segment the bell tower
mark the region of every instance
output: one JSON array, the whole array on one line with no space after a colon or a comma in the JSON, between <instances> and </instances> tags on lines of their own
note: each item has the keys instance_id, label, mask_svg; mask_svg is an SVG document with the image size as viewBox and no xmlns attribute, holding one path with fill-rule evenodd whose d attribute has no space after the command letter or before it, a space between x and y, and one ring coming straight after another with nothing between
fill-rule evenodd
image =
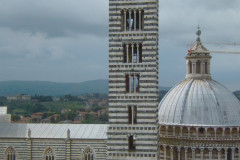
<instances>
[{"instance_id":1,"label":"bell tower","mask_svg":"<svg viewBox=\"0 0 240 160\"><path fill-rule=\"evenodd\" d=\"M158 107L159 99L158 94L159 90L158 83L158 0L109 0L109 107L109 123L110 123L107 134L108 138L107 143L107 159L110 160L147 160L157 160L157 144L158 140L157 135Z\"/></svg>"}]
</instances>

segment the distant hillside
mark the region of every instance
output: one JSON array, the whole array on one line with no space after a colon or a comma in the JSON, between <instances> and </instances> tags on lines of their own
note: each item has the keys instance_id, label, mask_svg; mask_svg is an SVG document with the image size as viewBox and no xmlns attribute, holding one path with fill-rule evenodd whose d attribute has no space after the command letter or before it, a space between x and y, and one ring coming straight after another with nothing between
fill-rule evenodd
<instances>
[{"instance_id":1,"label":"distant hillside","mask_svg":"<svg viewBox=\"0 0 240 160\"><path fill-rule=\"evenodd\" d=\"M91 80L93 81L88 81L76 83L60 83L56 82L40 81L0 81L0 96L16 95L17 94L42 95L57 96L69 94L76 95L84 94L89 93L108 93L108 80ZM168 87L160 87L160 89L165 91L171 89Z\"/></svg>"},{"instance_id":2,"label":"distant hillside","mask_svg":"<svg viewBox=\"0 0 240 160\"><path fill-rule=\"evenodd\" d=\"M94 81L89 81L77 83L59 83L55 82L39 81L4 81L0 82L0 96L14 95L19 94L23 94L36 95L34 94L41 95L47 95L54 96L70 94L74 95L78 95L88 93L108 93L108 81L106 80L92 80Z\"/></svg>"}]
</instances>

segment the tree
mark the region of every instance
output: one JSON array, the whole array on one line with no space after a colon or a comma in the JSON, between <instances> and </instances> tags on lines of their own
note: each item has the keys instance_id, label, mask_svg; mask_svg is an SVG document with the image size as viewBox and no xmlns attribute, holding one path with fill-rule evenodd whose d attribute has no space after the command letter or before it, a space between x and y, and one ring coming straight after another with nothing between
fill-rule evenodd
<instances>
[{"instance_id":1,"label":"tree","mask_svg":"<svg viewBox=\"0 0 240 160\"><path fill-rule=\"evenodd\" d=\"M22 118L18 115L14 114L11 116L11 120L13 121L17 121L21 119Z\"/></svg>"}]
</instances>

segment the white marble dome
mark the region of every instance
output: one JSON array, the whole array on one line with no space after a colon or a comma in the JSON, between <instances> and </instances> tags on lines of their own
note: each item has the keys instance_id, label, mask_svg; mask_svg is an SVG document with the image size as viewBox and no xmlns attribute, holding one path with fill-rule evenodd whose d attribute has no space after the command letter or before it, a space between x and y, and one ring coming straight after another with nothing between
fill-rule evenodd
<instances>
[{"instance_id":1,"label":"white marble dome","mask_svg":"<svg viewBox=\"0 0 240 160\"><path fill-rule=\"evenodd\" d=\"M211 125L209 126L217 125L221 125L225 126L227 125L231 126L235 125L240 126L240 101L227 89L222 85L215 81L211 79L186 79L171 89L167 94L162 100L159 105L159 124L169 124L192 125Z\"/></svg>"}]
</instances>

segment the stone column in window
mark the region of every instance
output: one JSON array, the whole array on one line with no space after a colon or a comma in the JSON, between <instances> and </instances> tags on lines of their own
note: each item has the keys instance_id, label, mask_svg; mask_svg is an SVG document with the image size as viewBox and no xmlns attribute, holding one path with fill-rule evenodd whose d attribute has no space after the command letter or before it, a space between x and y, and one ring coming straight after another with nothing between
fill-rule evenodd
<instances>
[{"instance_id":1,"label":"stone column in window","mask_svg":"<svg viewBox=\"0 0 240 160\"><path fill-rule=\"evenodd\" d=\"M221 148L217 148L218 160L222 159L221 158Z\"/></svg>"},{"instance_id":2,"label":"stone column in window","mask_svg":"<svg viewBox=\"0 0 240 160\"><path fill-rule=\"evenodd\" d=\"M201 65L201 74L205 74L205 64L202 60Z\"/></svg>"},{"instance_id":3,"label":"stone column in window","mask_svg":"<svg viewBox=\"0 0 240 160\"><path fill-rule=\"evenodd\" d=\"M129 63L129 44L126 44L126 57L127 61L125 62Z\"/></svg>"},{"instance_id":4,"label":"stone column in window","mask_svg":"<svg viewBox=\"0 0 240 160\"><path fill-rule=\"evenodd\" d=\"M184 147L185 151L185 160L189 159L188 158L188 148L186 147Z\"/></svg>"},{"instance_id":5,"label":"stone column in window","mask_svg":"<svg viewBox=\"0 0 240 160\"><path fill-rule=\"evenodd\" d=\"M136 31L136 8L134 11L134 31Z\"/></svg>"},{"instance_id":6,"label":"stone column in window","mask_svg":"<svg viewBox=\"0 0 240 160\"><path fill-rule=\"evenodd\" d=\"M132 20L131 16L132 14L132 10L129 10L129 31L131 31L132 23L131 18Z\"/></svg>"},{"instance_id":7,"label":"stone column in window","mask_svg":"<svg viewBox=\"0 0 240 160\"><path fill-rule=\"evenodd\" d=\"M137 63L139 63L139 57L140 59L139 54L139 44L135 45L137 46L137 57L136 55L137 59Z\"/></svg>"},{"instance_id":8,"label":"stone column in window","mask_svg":"<svg viewBox=\"0 0 240 160\"><path fill-rule=\"evenodd\" d=\"M124 31L126 31L126 30L127 18L126 20L127 17L127 13L125 9L124 12Z\"/></svg>"},{"instance_id":9,"label":"stone column in window","mask_svg":"<svg viewBox=\"0 0 240 160\"><path fill-rule=\"evenodd\" d=\"M177 150L178 156L178 160L180 160L181 148L182 147L178 147Z\"/></svg>"},{"instance_id":10,"label":"stone column in window","mask_svg":"<svg viewBox=\"0 0 240 160\"><path fill-rule=\"evenodd\" d=\"M170 154L171 160L173 160L173 146L171 146L170 149Z\"/></svg>"},{"instance_id":11,"label":"stone column in window","mask_svg":"<svg viewBox=\"0 0 240 160\"><path fill-rule=\"evenodd\" d=\"M234 160L235 159L234 154L235 148L233 146L231 149L232 154L231 157L232 155L232 160Z\"/></svg>"},{"instance_id":12,"label":"stone column in window","mask_svg":"<svg viewBox=\"0 0 240 160\"><path fill-rule=\"evenodd\" d=\"M167 146L163 145L164 155L164 160L166 160L166 147Z\"/></svg>"},{"instance_id":13,"label":"stone column in window","mask_svg":"<svg viewBox=\"0 0 240 160\"><path fill-rule=\"evenodd\" d=\"M225 158L225 160L228 160L227 153L228 155L228 148L224 148Z\"/></svg>"},{"instance_id":14,"label":"stone column in window","mask_svg":"<svg viewBox=\"0 0 240 160\"><path fill-rule=\"evenodd\" d=\"M195 160L195 148L192 148L192 160Z\"/></svg>"},{"instance_id":15,"label":"stone column in window","mask_svg":"<svg viewBox=\"0 0 240 160\"><path fill-rule=\"evenodd\" d=\"M131 89L132 85L131 83L132 75L129 75L129 93L131 93Z\"/></svg>"},{"instance_id":16,"label":"stone column in window","mask_svg":"<svg viewBox=\"0 0 240 160\"><path fill-rule=\"evenodd\" d=\"M134 93L136 93L137 81L136 83L137 79L136 74L134 77Z\"/></svg>"},{"instance_id":17,"label":"stone column in window","mask_svg":"<svg viewBox=\"0 0 240 160\"><path fill-rule=\"evenodd\" d=\"M212 160L212 150L214 149L210 148L209 149L209 159Z\"/></svg>"},{"instance_id":18,"label":"stone column in window","mask_svg":"<svg viewBox=\"0 0 240 160\"><path fill-rule=\"evenodd\" d=\"M200 148L200 152L201 160L203 160L203 154L204 148Z\"/></svg>"},{"instance_id":19,"label":"stone column in window","mask_svg":"<svg viewBox=\"0 0 240 160\"><path fill-rule=\"evenodd\" d=\"M192 74L196 74L196 62L194 60L192 63Z\"/></svg>"},{"instance_id":20,"label":"stone column in window","mask_svg":"<svg viewBox=\"0 0 240 160\"><path fill-rule=\"evenodd\" d=\"M131 57L132 55L132 61L131 61L133 64L134 60L134 44L132 44L132 52Z\"/></svg>"},{"instance_id":21,"label":"stone column in window","mask_svg":"<svg viewBox=\"0 0 240 160\"><path fill-rule=\"evenodd\" d=\"M208 74L212 74L210 72L210 62L208 62L207 65L207 70Z\"/></svg>"}]
</instances>

